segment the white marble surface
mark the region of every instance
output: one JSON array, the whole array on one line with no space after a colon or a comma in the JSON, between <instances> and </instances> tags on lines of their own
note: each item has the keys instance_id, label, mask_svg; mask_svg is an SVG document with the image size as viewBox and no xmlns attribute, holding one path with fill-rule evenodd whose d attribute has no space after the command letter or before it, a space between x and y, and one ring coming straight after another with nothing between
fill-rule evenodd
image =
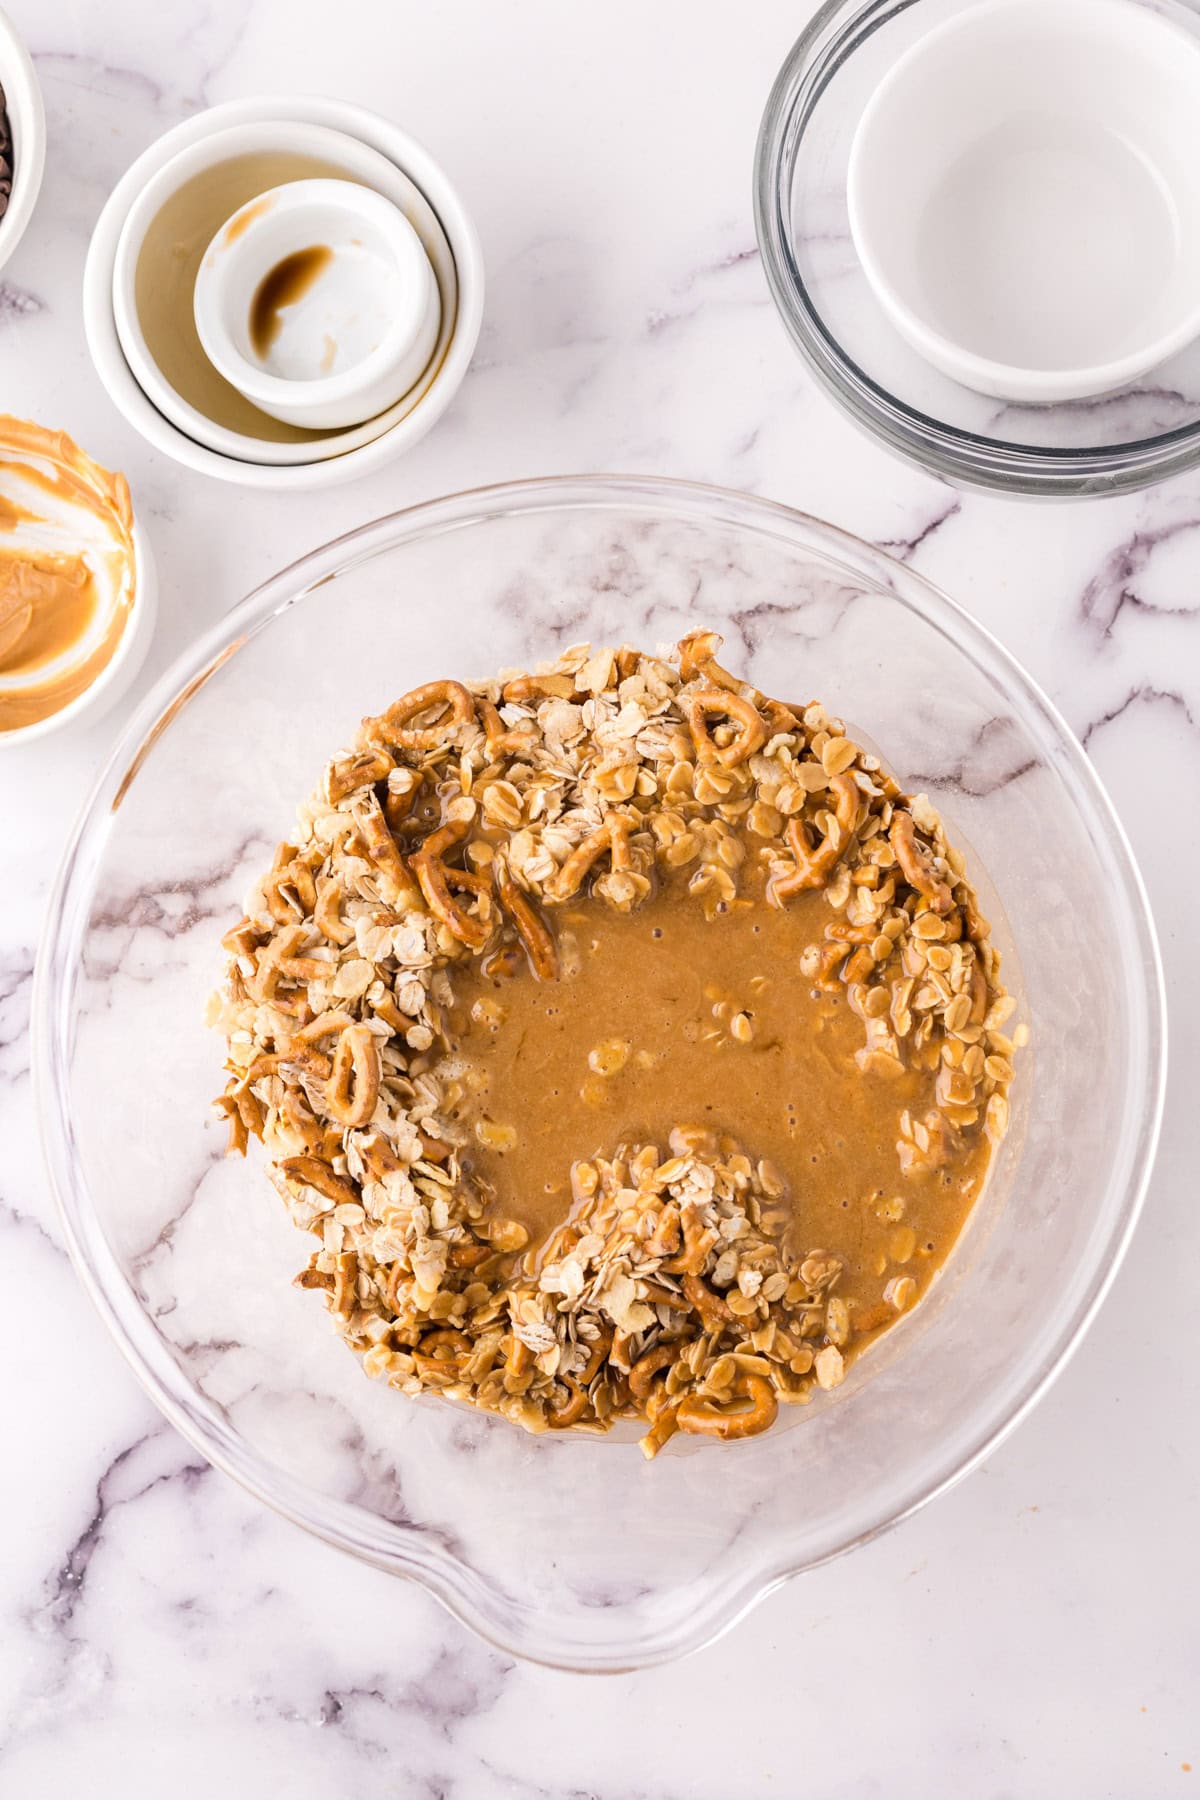
<instances>
[{"instance_id":1,"label":"white marble surface","mask_svg":"<svg viewBox=\"0 0 1200 1800\"><path fill-rule=\"evenodd\" d=\"M36 1143L28 1075L30 982L39 919L66 831L117 720L0 760L0 1368L0 1797L19 1800L63 1792L247 1796L277 1783L294 1796L653 1797L760 1795L1174 1796L1200 1779L1200 1449L1196 1311L1197 973L1189 900L1200 866L1193 795L1200 780L1200 475L1127 499L1052 509L957 494L878 452L831 411L794 357L770 307L754 247L748 174L762 99L806 5L618 0L583 10L551 0L345 0L333 11L313 0L15 1L44 86L51 135L44 191L32 229L0 279L2 405L69 429L97 456L127 470L161 570L162 624L139 694L188 639L265 575L327 537L407 501L511 475L612 468L709 478L798 504L894 549L973 608L1040 678L1085 741L1121 812L1150 885L1167 965L1175 1038L1167 1126L1149 1202L1130 1256L1090 1337L1032 1420L971 1480L886 1539L777 1593L720 1643L674 1668L600 1680L521 1667L472 1639L422 1595L357 1566L274 1519L201 1461L155 1413L97 1324L64 1254ZM366 482L316 496L244 498L155 458L112 410L87 362L78 301L87 237L106 193L139 149L186 112L229 97L286 89L336 92L389 112L443 157L479 218L491 285L481 352L455 409L412 457Z\"/></svg>"}]
</instances>

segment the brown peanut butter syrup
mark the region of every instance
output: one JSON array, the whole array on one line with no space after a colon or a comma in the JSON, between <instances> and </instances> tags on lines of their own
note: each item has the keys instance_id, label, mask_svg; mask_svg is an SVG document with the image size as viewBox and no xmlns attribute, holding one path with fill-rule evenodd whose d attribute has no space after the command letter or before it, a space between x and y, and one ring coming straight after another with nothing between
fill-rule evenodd
<instances>
[{"instance_id":1,"label":"brown peanut butter syrup","mask_svg":"<svg viewBox=\"0 0 1200 1800\"><path fill-rule=\"evenodd\" d=\"M22 728L62 709L92 684L116 654L129 620L137 589L131 503L126 480L95 463L65 433L0 415L0 732Z\"/></svg>"}]
</instances>

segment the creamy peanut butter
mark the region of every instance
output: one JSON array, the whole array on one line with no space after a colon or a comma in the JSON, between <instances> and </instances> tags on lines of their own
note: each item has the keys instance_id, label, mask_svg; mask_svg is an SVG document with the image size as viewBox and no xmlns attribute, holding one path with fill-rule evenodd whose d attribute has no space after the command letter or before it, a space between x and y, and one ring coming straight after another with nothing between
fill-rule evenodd
<instances>
[{"instance_id":1,"label":"creamy peanut butter","mask_svg":"<svg viewBox=\"0 0 1200 1800\"><path fill-rule=\"evenodd\" d=\"M114 657L127 626L137 590L131 503L126 479L95 464L66 434L10 417L0 417L0 731L14 731L59 711L87 689Z\"/></svg>"}]
</instances>

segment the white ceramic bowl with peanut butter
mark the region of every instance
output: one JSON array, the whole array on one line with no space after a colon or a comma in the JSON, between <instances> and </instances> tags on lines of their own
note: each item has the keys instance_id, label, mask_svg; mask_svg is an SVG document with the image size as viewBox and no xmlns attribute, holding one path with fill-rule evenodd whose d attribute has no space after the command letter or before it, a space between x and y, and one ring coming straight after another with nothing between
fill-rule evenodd
<instances>
[{"instance_id":1,"label":"white ceramic bowl with peanut butter","mask_svg":"<svg viewBox=\"0 0 1200 1800\"><path fill-rule=\"evenodd\" d=\"M115 701L137 674L152 636L156 612L156 583L148 544L135 523L126 479L98 465L64 433L12 418L0 418L0 750L23 746L87 717L92 720Z\"/></svg>"}]
</instances>

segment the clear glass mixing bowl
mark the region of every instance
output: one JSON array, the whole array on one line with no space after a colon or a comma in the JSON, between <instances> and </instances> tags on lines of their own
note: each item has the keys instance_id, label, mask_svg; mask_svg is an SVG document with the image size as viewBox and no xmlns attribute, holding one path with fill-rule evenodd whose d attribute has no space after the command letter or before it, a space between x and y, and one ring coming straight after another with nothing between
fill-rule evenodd
<instances>
[{"instance_id":1,"label":"clear glass mixing bowl","mask_svg":"<svg viewBox=\"0 0 1200 1800\"><path fill-rule=\"evenodd\" d=\"M855 252L849 226L846 183L851 144L865 107L884 77L923 34L989 0L824 0L786 57L766 104L756 151L754 200L758 240L771 293L786 329L809 367L847 414L890 449L959 485L1053 498L1084 497L1140 488L1200 463L1200 342L1190 344L1153 372L1110 395L1043 405L1006 402L973 393L933 368L901 337L877 301ZM1200 37L1199 0L1129 0L1168 17L1181 29Z\"/></svg>"},{"instance_id":2,"label":"clear glass mixing bowl","mask_svg":"<svg viewBox=\"0 0 1200 1800\"><path fill-rule=\"evenodd\" d=\"M303 559L243 602L181 660L123 735L74 834L48 915L36 1005L38 1098L49 1164L79 1271L120 1346L161 1409L208 1458L281 1513L381 1569L415 1578L484 1636L518 1654L581 1670L643 1665L700 1646L780 1581L871 1537L961 1477L1017 1422L1059 1368L1097 1307L1129 1237L1153 1155L1164 1071L1161 977L1146 901L1123 835L1084 755L1046 699L989 635L918 576L837 530L760 499L664 481L594 478L524 483L435 501L370 525ZM818 695L881 746L904 783L930 792L977 859L1034 1040L1014 1083L1014 1125L969 1230L928 1300L855 1367L845 1386L746 1444L691 1443L647 1465L631 1441L532 1439L508 1424L434 1401L414 1402L366 1380L313 1297L290 1284L308 1254L255 1158L228 1160L208 1103L221 1085L222 1044L200 1019L222 961L218 941L327 758L366 714L426 678L531 662L581 639L655 645L703 622L726 633L728 659L768 690L793 700Z\"/></svg>"}]
</instances>

